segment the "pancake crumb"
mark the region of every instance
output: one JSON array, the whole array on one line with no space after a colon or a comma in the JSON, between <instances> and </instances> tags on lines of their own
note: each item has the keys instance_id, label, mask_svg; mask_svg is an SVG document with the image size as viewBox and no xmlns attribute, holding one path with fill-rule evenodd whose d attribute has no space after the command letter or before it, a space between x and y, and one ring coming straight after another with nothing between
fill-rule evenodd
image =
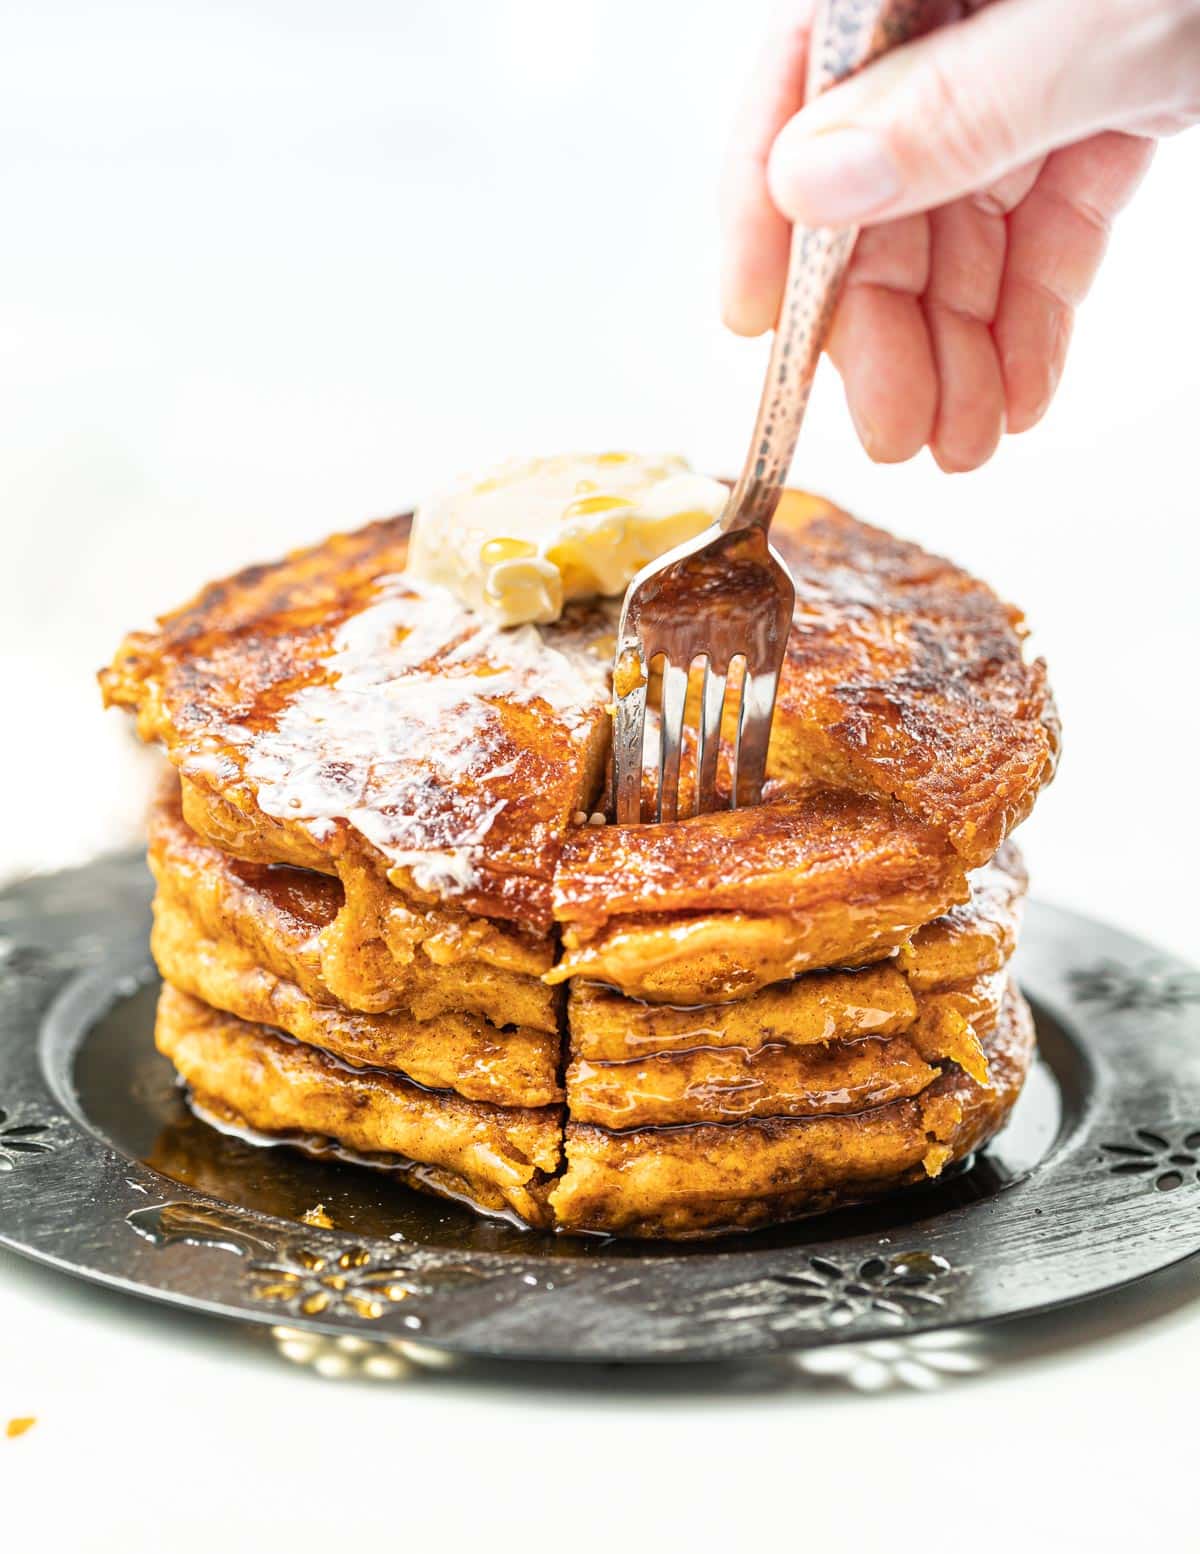
<instances>
[{"instance_id":1,"label":"pancake crumb","mask_svg":"<svg viewBox=\"0 0 1200 1554\"><path fill-rule=\"evenodd\" d=\"M647 684L647 677L643 663L636 651L627 649L622 655L615 669L613 677L613 688L616 698L620 700Z\"/></svg>"}]
</instances>

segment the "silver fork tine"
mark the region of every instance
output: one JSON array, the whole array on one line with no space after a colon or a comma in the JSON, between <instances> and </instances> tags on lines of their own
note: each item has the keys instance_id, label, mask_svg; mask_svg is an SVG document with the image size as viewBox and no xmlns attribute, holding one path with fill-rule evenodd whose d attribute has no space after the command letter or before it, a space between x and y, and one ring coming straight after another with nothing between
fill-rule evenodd
<instances>
[{"instance_id":1,"label":"silver fork tine","mask_svg":"<svg viewBox=\"0 0 1200 1554\"><path fill-rule=\"evenodd\" d=\"M616 782L615 802L617 822L621 824L635 824L641 821L641 798L647 686L644 682L623 697L617 698L613 734Z\"/></svg>"},{"instance_id":2,"label":"silver fork tine","mask_svg":"<svg viewBox=\"0 0 1200 1554\"><path fill-rule=\"evenodd\" d=\"M689 669L664 660L662 680L657 818L661 822L677 819L679 780L685 706L689 679Z\"/></svg>"},{"instance_id":3,"label":"silver fork tine","mask_svg":"<svg viewBox=\"0 0 1200 1554\"><path fill-rule=\"evenodd\" d=\"M695 814L707 813L715 808L715 790L720 741L722 716L726 692L726 676L714 670L711 658L705 658L697 755L696 792Z\"/></svg>"},{"instance_id":4,"label":"silver fork tine","mask_svg":"<svg viewBox=\"0 0 1200 1554\"><path fill-rule=\"evenodd\" d=\"M743 679L738 738L735 754L734 793L734 807L739 808L759 803L761 797L773 711L778 685L778 673L773 671L750 674L748 670Z\"/></svg>"}]
</instances>

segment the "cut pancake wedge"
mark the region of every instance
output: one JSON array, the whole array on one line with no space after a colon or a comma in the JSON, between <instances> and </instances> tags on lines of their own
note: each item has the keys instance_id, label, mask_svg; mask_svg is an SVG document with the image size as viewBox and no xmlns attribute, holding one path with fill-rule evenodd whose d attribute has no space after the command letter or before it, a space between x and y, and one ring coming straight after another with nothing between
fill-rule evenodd
<instances>
[{"instance_id":1,"label":"cut pancake wedge","mask_svg":"<svg viewBox=\"0 0 1200 1554\"><path fill-rule=\"evenodd\" d=\"M258 965L232 945L204 937L181 906L156 897L151 949L163 977L180 990L241 1019L279 1028L303 1043L326 1051L349 1064L397 1071L423 1086L454 1091L467 1098L502 1105L542 1107L562 1099L558 1083L559 1037L538 1031L497 1029L479 1015L447 1012L423 1022L403 1013L367 1015L313 1002L300 988Z\"/></svg>"},{"instance_id":2,"label":"cut pancake wedge","mask_svg":"<svg viewBox=\"0 0 1200 1554\"><path fill-rule=\"evenodd\" d=\"M557 1223L572 1229L641 1237L690 1238L746 1229L857 1203L929 1178L978 1149L1002 1127L1018 1096L1034 1051L1034 1026L1029 1008L1015 987L1008 992L997 1026L984 1043L992 1083L986 1089L958 1068L951 1068L919 1095L855 1115L611 1132L593 1125L570 1123L566 1130L566 1171L550 1195Z\"/></svg>"},{"instance_id":3,"label":"cut pancake wedge","mask_svg":"<svg viewBox=\"0 0 1200 1554\"><path fill-rule=\"evenodd\" d=\"M479 1013L496 1025L516 1024L550 1032L558 1030L557 995L539 979L553 961L550 941L486 919L473 919L441 909L414 909L365 867L343 860L342 879L289 865L243 862L205 841L184 821L178 782L173 776L163 784L149 816L149 861L161 894L185 905L208 937L233 942L278 976L295 983L312 999L371 1014L405 1009L421 1020L451 1010Z\"/></svg>"},{"instance_id":4,"label":"cut pancake wedge","mask_svg":"<svg viewBox=\"0 0 1200 1554\"><path fill-rule=\"evenodd\" d=\"M396 1075L349 1068L270 1029L228 1016L166 985L160 997L156 1042L192 1089L203 1111L299 1146L316 1134L363 1154L401 1156L430 1170L411 1177L421 1187L468 1199L489 1212L512 1211L532 1226L630 1236L707 1237L852 1204L928 1178L977 1149L1003 1125L1018 1095L1033 1053L1033 1018L1017 990L1009 988L996 1028L983 1040L992 1079L988 1088L953 1066L916 1094L854 1114L612 1131L574 1121L563 1127L562 1109L499 1108L420 1088Z\"/></svg>"},{"instance_id":5,"label":"cut pancake wedge","mask_svg":"<svg viewBox=\"0 0 1200 1554\"><path fill-rule=\"evenodd\" d=\"M688 1022L689 1044L611 1062L581 1057L572 1039L573 1060L566 1071L566 1094L570 1119L618 1129L776 1117L801 1117L861 1112L925 1090L948 1063L956 1063L984 1087L990 1083L983 1042L999 1017L1005 977L1001 972L937 993L909 994L910 1013L905 1028L880 1034L811 1039L813 1025L804 1022L813 1011L807 998L771 996L775 1009L756 1033L751 1019L773 990L719 1010L663 1011ZM742 1029L756 1045L702 1042L700 1017L707 1017L712 1034L725 1038ZM852 1018L865 1012L851 993L832 1026L850 1027ZM874 972L842 973L846 984ZM795 1028L788 1017L794 1007L801 1023ZM805 977L790 986L802 996ZM634 1012L642 1007L617 998ZM722 1029L720 1016L732 1015Z\"/></svg>"},{"instance_id":6,"label":"cut pancake wedge","mask_svg":"<svg viewBox=\"0 0 1200 1554\"><path fill-rule=\"evenodd\" d=\"M811 969L879 960L906 942L914 930L970 895L960 860L937 833L907 818L890 805L850 793L816 789L789 801L700 816L671 824L585 828L567 840L559 867L554 910L564 925L564 953L546 980L556 982L580 975L614 985L630 995L663 1002L700 1003L736 998Z\"/></svg>"},{"instance_id":7,"label":"cut pancake wedge","mask_svg":"<svg viewBox=\"0 0 1200 1554\"><path fill-rule=\"evenodd\" d=\"M364 1154L401 1156L444 1175L413 1179L451 1196L464 1196L489 1211L511 1210L532 1226L545 1223L544 1188L561 1159L562 1120L558 1107L537 1110L493 1107L442 1092L429 1091L378 1070L355 1071L265 1028L220 1012L166 984L160 994L155 1043L191 1088L202 1110L266 1135L323 1135Z\"/></svg>"}]
</instances>

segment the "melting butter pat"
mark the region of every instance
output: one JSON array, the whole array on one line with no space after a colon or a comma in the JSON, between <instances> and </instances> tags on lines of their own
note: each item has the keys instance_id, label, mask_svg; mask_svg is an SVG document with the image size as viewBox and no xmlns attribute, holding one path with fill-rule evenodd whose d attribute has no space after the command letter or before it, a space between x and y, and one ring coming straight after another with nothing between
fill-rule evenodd
<instances>
[{"instance_id":1,"label":"melting butter pat","mask_svg":"<svg viewBox=\"0 0 1200 1554\"><path fill-rule=\"evenodd\" d=\"M695 473L681 457L608 453L567 455L509 462L482 476L465 478L421 506L415 517L407 570L415 576L452 590L471 607L504 626L555 621L569 600L620 595L640 567L714 523L729 496L722 483Z\"/></svg>"}]
</instances>

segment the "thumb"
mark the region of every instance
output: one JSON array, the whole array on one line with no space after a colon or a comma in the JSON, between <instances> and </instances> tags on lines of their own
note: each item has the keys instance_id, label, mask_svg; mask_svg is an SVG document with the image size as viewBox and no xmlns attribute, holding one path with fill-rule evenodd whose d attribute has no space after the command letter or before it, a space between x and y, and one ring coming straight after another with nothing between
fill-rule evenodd
<instances>
[{"instance_id":1,"label":"thumb","mask_svg":"<svg viewBox=\"0 0 1200 1554\"><path fill-rule=\"evenodd\" d=\"M843 226L883 220L934 207L978 189L1055 148L1105 128L1135 121L1152 103L1163 72L1157 66L1172 37L1171 6L1138 0L1000 0L971 15L890 53L854 77L813 100L781 129L768 160L768 181L773 200L785 216L809 226Z\"/></svg>"}]
</instances>

